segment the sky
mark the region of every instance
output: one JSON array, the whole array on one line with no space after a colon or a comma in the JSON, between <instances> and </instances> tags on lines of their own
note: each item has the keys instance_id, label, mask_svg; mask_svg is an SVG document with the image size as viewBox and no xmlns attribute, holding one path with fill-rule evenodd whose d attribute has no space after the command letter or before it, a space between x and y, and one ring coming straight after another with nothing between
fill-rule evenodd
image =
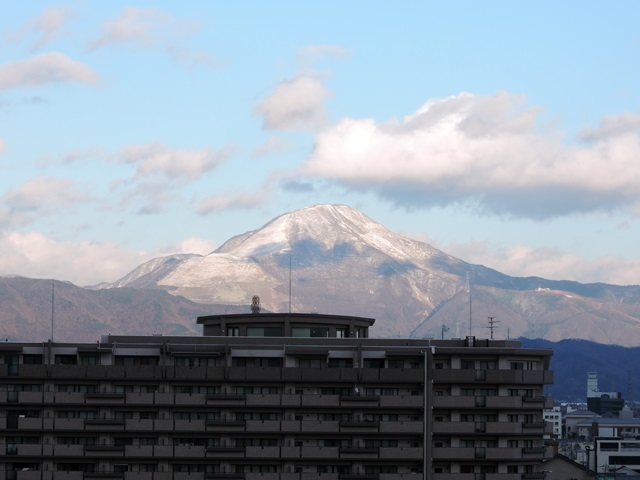
<instances>
[{"instance_id":1,"label":"sky","mask_svg":"<svg viewBox=\"0 0 640 480\"><path fill-rule=\"evenodd\" d=\"M633 285L640 282L640 1L603 2L421 1L389 2L140 1L136 2L85 0L65 2L0 0L0 274L66 280L82 286L115 281L148 259L178 253L207 254L235 235L259 228L277 215L315 204L344 204L358 209L395 232L425 242L467 262L484 265L509 275Z\"/></svg>"}]
</instances>

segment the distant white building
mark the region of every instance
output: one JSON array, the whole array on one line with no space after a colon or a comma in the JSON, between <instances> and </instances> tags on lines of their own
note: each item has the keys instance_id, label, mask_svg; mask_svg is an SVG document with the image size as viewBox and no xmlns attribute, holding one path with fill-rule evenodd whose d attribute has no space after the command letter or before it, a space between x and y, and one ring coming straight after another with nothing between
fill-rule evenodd
<instances>
[{"instance_id":1,"label":"distant white building","mask_svg":"<svg viewBox=\"0 0 640 480\"><path fill-rule=\"evenodd\" d=\"M543 419L547 422L551 423L553 429L550 435L554 438L562 438L562 414L561 407L557 406L552 407L554 408L548 409L543 410Z\"/></svg>"},{"instance_id":2,"label":"distant white building","mask_svg":"<svg viewBox=\"0 0 640 480\"><path fill-rule=\"evenodd\" d=\"M623 466L636 472L640 472L640 440L632 439L626 439L618 437L597 437L594 442L594 447L589 458L589 467L599 474L619 471Z\"/></svg>"}]
</instances>

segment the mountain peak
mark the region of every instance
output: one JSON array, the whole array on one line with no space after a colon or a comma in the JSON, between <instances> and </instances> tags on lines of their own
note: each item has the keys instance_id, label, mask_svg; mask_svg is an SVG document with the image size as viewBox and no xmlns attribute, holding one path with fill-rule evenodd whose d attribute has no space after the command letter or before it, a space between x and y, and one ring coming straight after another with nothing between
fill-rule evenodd
<instances>
[{"instance_id":1,"label":"mountain peak","mask_svg":"<svg viewBox=\"0 0 640 480\"><path fill-rule=\"evenodd\" d=\"M328 251L348 245L351 250L360 251L366 246L371 247L393 257L404 258L416 252L414 248L410 253L406 251L407 243L417 243L393 232L356 209L345 205L319 204L283 214L275 218L260 228L232 238L216 250L213 254L227 253L240 257L253 257L257 255L294 253L301 244L312 242L318 247ZM421 244L426 248L438 252L425 244Z\"/></svg>"}]
</instances>

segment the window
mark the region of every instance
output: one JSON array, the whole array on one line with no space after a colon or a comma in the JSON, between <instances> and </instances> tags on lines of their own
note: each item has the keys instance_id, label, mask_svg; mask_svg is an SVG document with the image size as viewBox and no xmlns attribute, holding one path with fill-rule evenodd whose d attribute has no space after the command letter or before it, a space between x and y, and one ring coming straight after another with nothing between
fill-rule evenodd
<instances>
[{"instance_id":1,"label":"window","mask_svg":"<svg viewBox=\"0 0 640 480\"><path fill-rule=\"evenodd\" d=\"M322 359L320 358L300 358L298 361L298 366L301 368L321 368L323 363Z\"/></svg>"},{"instance_id":2,"label":"window","mask_svg":"<svg viewBox=\"0 0 640 480\"><path fill-rule=\"evenodd\" d=\"M114 419L118 420L133 419L134 416L132 411L115 411L114 414Z\"/></svg>"},{"instance_id":3,"label":"window","mask_svg":"<svg viewBox=\"0 0 640 480\"><path fill-rule=\"evenodd\" d=\"M77 364L77 356L75 355L56 355L55 358L55 364L64 365L73 365Z\"/></svg>"},{"instance_id":4,"label":"window","mask_svg":"<svg viewBox=\"0 0 640 480\"><path fill-rule=\"evenodd\" d=\"M97 411L77 410L58 410L57 413L57 418L64 419L93 419L97 418Z\"/></svg>"},{"instance_id":5,"label":"window","mask_svg":"<svg viewBox=\"0 0 640 480\"><path fill-rule=\"evenodd\" d=\"M114 392L117 393L133 393L134 391L134 385L115 385L114 388Z\"/></svg>"},{"instance_id":6,"label":"window","mask_svg":"<svg viewBox=\"0 0 640 480\"><path fill-rule=\"evenodd\" d=\"M155 356L123 356L125 355L118 356L118 354L115 358L115 365L136 366L157 366L159 363L159 357Z\"/></svg>"},{"instance_id":7,"label":"window","mask_svg":"<svg viewBox=\"0 0 640 480\"><path fill-rule=\"evenodd\" d=\"M339 338L347 338L348 336L348 328L344 327L338 327L340 328L336 328L336 337Z\"/></svg>"},{"instance_id":8,"label":"window","mask_svg":"<svg viewBox=\"0 0 640 480\"><path fill-rule=\"evenodd\" d=\"M261 421L278 420L278 414L275 412L236 412L235 417L236 420L257 420Z\"/></svg>"},{"instance_id":9,"label":"window","mask_svg":"<svg viewBox=\"0 0 640 480\"><path fill-rule=\"evenodd\" d=\"M329 337L329 329L326 327L292 327L291 331L293 337Z\"/></svg>"},{"instance_id":10,"label":"window","mask_svg":"<svg viewBox=\"0 0 640 480\"><path fill-rule=\"evenodd\" d=\"M227 327L227 336L240 336L240 331L239 327Z\"/></svg>"},{"instance_id":11,"label":"window","mask_svg":"<svg viewBox=\"0 0 640 480\"><path fill-rule=\"evenodd\" d=\"M473 360L462 360L461 363L461 369L475 369L475 361Z\"/></svg>"},{"instance_id":12,"label":"window","mask_svg":"<svg viewBox=\"0 0 640 480\"><path fill-rule=\"evenodd\" d=\"M212 394L219 393L220 389L220 386L204 385L179 385L174 387L175 393L192 394Z\"/></svg>"},{"instance_id":13,"label":"window","mask_svg":"<svg viewBox=\"0 0 640 480\"><path fill-rule=\"evenodd\" d=\"M398 446L398 441L390 439L365 439L365 448L375 448L380 447L387 448L391 447L393 448Z\"/></svg>"},{"instance_id":14,"label":"window","mask_svg":"<svg viewBox=\"0 0 640 480\"><path fill-rule=\"evenodd\" d=\"M350 447L352 443L350 439L318 439L318 446L325 447Z\"/></svg>"},{"instance_id":15,"label":"window","mask_svg":"<svg viewBox=\"0 0 640 480\"><path fill-rule=\"evenodd\" d=\"M365 388L365 395L370 396L392 396L399 395L399 388L392 388L386 387L388 388Z\"/></svg>"},{"instance_id":16,"label":"window","mask_svg":"<svg viewBox=\"0 0 640 480\"><path fill-rule=\"evenodd\" d=\"M133 445L133 439L129 437L114 437L113 441L113 445L116 446L128 446Z\"/></svg>"},{"instance_id":17,"label":"window","mask_svg":"<svg viewBox=\"0 0 640 480\"><path fill-rule=\"evenodd\" d=\"M318 413L318 421L350 421L352 416L348 413Z\"/></svg>"},{"instance_id":18,"label":"window","mask_svg":"<svg viewBox=\"0 0 640 480\"><path fill-rule=\"evenodd\" d=\"M177 366L195 367L202 366L219 366L221 362L219 357L213 357L209 356L205 357L193 356L182 356L174 358L174 365Z\"/></svg>"},{"instance_id":19,"label":"window","mask_svg":"<svg viewBox=\"0 0 640 480\"><path fill-rule=\"evenodd\" d=\"M233 393L240 394L279 394L279 387L273 386L236 386Z\"/></svg>"},{"instance_id":20,"label":"window","mask_svg":"<svg viewBox=\"0 0 640 480\"><path fill-rule=\"evenodd\" d=\"M365 422L370 422L391 421L398 421L398 415L396 414L364 414L363 418Z\"/></svg>"},{"instance_id":21,"label":"window","mask_svg":"<svg viewBox=\"0 0 640 480\"><path fill-rule=\"evenodd\" d=\"M249 465L235 465L235 473L277 473L277 465L259 465L251 464Z\"/></svg>"},{"instance_id":22,"label":"window","mask_svg":"<svg viewBox=\"0 0 640 480\"><path fill-rule=\"evenodd\" d=\"M510 365L510 369L513 370L522 370L524 369L524 365L523 362L511 362Z\"/></svg>"},{"instance_id":23,"label":"window","mask_svg":"<svg viewBox=\"0 0 640 480\"><path fill-rule=\"evenodd\" d=\"M80 358L80 364L83 365L98 365L99 363L99 356L96 354L89 354L87 355L81 355Z\"/></svg>"},{"instance_id":24,"label":"window","mask_svg":"<svg viewBox=\"0 0 640 480\"><path fill-rule=\"evenodd\" d=\"M78 436L76 437L56 437L56 443L59 445L80 445L91 446L96 445L96 437L86 436Z\"/></svg>"},{"instance_id":25,"label":"window","mask_svg":"<svg viewBox=\"0 0 640 480\"><path fill-rule=\"evenodd\" d=\"M320 387L319 392L322 395L338 395L347 396L352 395L353 389L349 387Z\"/></svg>"},{"instance_id":26,"label":"window","mask_svg":"<svg viewBox=\"0 0 640 480\"><path fill-rule=\"evenodd\" d=\"M349 358L329 358L328 365L331 368L352 368L353 366L353 359Z\"/></svg>"},{"instance_id":27,"label":"window","mask_svg":"<svg viewBox=\"0 0 640 480\"><path fill-rule=\"evenodd\" d=\"M479 368L483 370L492 370L497 369L497 362L495 361L480 361L479 364Z\"/></svg>"},{"instance_id":28,"label":"window","mask_svg":"<svg viewBox=\"0 0 640 480\"><path fill-rule=\"evenodd\" d=\"M324 473L345 474L349 474L351 470L350 471L350 466L346 465L318 465L317 468L317 473Z\"/></svg>"},{"instance_id":29,"label":"window","mask_svg":"<svg viewBox=\"0 0 640 480\"><path fill-rule=\"evenodd\" d=\"M178 437L173 439L174 446L203 446L206 444L206 440L207 439L203 438Z\"/></svg>"},{"instance_id":30,"label":"window","mask_svg":"<svg viewBox=\"0 0 640 480\"><path fill-rule=\"evenodd\" d=\"M58 384L57 387L58 392L79 393L96 393L96 385L71 384Z\"/></svg>"},{"instance_id":31,"label":"window","mask_svg":"<svg viewBox=\"0 0 640 480\"><path fill-rule=\"evenodd\" d=\"M39 436L9 436L5 438L7 444L39 444L41 440Z\"/></svg>"},{"instance_id":32,"label":"window","mask_svg":"<svg viewBox=\"0 0 640 480\"><path fill-rule=\"evenodd\" d=\"M23 363L26 364L42 364L43 362L43 356L40 354L24 354L23 357Z\"/></svg>"},{"instance_id":33,"label":"window","mask_svg":"<svg viewBox=\"0 0 640 480\"><path fill-rule=\"evenodd\" d=\"M371 359L365 358L363 364L364 362L364 368L384 368L384 359Z\"/></svg>"},{"instance_id":34,"label":"window","mask_svg":"<svg viewBox=\"0 0 640 480\"><path fill-rule=\"evenodd\" d=\"M205 412L201 411L184 411L180 412L175 412L173 417L177 420L187 420L191 421L204 420L215 420L219 419L219 412L213 412L209 411Z\"/></svg>"},{"instance_id":35,"label":"window","mask_svg":"<svg viewBox=\"0 0 640 480\"><path fill-rule=\"evenodd\" d=\"M279 337L283 336L282 327L247 327L246 332L246 336L259 337Z\"/></svg>"},{"instance_id":36,"label":"window","mask_svg":"<svg viewBox=\"0 0 640 480\"><path fill-rule=\"evenodd\" d=\"M388 368L404 368L404 360L400 359L388 359Z\"/></svg>"},{"instance_id":37,"label":"window","mask_svg":"<svg viewBox=\"0 0 640 480\"><path fill-rule=\"evenodd\" d=\"M8 384L6 389L10 392L40 392L42 389L42 384Z\"/></svg>"},{"instance_id":38,"label":"window","mask_svg":"<svg viewBox=\"0 0 640 480\"><path fill-rule=\"evenodd\" d=\"M390 465L365 465L365 474L394 474L398 473L398 467Z\"/></svg>"},{"instance_id":39,"label":"window","mask_svg":"<svg viewBox=\"0 0 640 480\"><path fill-rule=\"evenodd\" d=\"M269 446L277 446L278 442L276 438L240 438L235 441L236 446L262 446L260 447Z\"/></svg>"}]
</instances>

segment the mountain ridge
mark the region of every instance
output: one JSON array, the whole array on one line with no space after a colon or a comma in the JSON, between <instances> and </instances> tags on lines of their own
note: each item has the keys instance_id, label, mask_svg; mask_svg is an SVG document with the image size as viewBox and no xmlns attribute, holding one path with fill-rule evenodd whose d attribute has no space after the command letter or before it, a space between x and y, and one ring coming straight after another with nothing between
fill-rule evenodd
<instances>
[{"instance_id":1,"label":"mountain ridge","mask_svg":"<svg viewBox=\"0 0 640 480\"><path fill-rule=\"evenodd\" d=\"M490 316L499 317L501 335L533 335L558 340L568 335L604 343L640 344L640 287L552 280L536 277L513 277L484 266L467 263L427 244L396 234L359 211L345 205L315 205L278 216L256 229L232 237L208 255L172 256L155 259L139 267L137 273L101 287L157 288L200 302L245 305L252 295L259 295L264 306L271 311L287 311L290 304L294 311L352 314L378 318L372 333L378 336L436 336L444 325L452 332L484 334L484 320ZM474 305L470 332L465 325L471 297ZM467 275L470 280L471 292L467 293Z\"/></svg>"}]
</instances>

